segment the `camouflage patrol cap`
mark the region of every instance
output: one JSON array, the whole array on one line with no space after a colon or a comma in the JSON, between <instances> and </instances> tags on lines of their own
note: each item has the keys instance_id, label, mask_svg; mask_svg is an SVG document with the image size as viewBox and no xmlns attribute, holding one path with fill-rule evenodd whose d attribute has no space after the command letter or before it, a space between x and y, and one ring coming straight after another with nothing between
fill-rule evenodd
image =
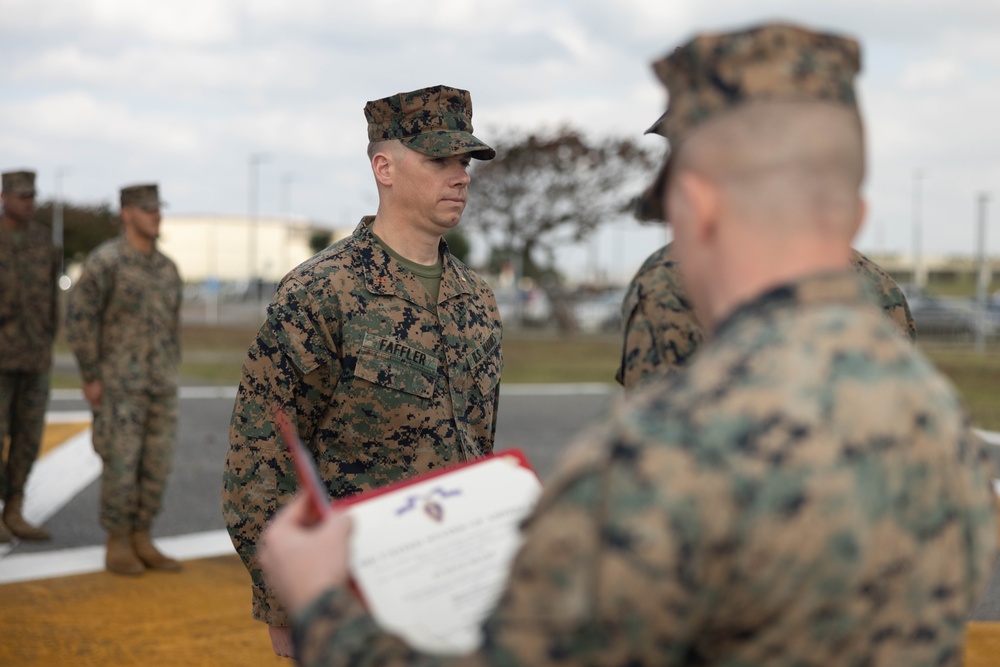
<instances>
[{"instance_id":1,"label":"camouflage patrol cap","mask_svg":"<svg viewBox=\"0 0 1000 667\"><path fill-rule=\"evenodd\" d=\"M699 35L667 56L653 63L653 69L668 91L669 103L666 111L648 131L668 138L673 152L691 131L718 115L748 102L769 101L817 101L834 103L857 108L854 79L860 68L860 47L856 40L831 34L816 32L789 24L769 24L735 32ZM641 220L665 220L662 197L670 165L669 156L653 183L638 201L636 216Z\"/></svg>"},{"instance_id":2,"label":"camouflage patrol cap","mask_svg":"<svg viewBox=\"0 0 1000 667\"><path fill-rule=\"evenodd\" d=\"M122 187L120 191L120 203L121 207L130 206L135 206L147 210L154 210L164 205L164 203L159 197L157 184L137 184L128 186Z\"/></svg>"},{"instance_id":3,"label":"camouflage patrol cap","mask_svg":"<svg viewBox=\"0 0 1000 667\"><path fill-rule=\"evenodd\" d=\"M2 192L5 194L27 197L36 195L35 182L36 175L34 171L25 170L2 172Z\"/></svg>"},{"instance_id":4,"label":"camouflage patrol cap","mask_svg":"<svg viewBox=\"0 0 1000 667\"><path fill-rule=\"evenodd\" d=\"M466 153L479 160L492 160L496 155L495 150L473 136L471 96L468 91L439 85L405 93L401 93L367 103L364 110L368 123L368 140L374 142L397 139L410 148L421 153L436 157L447 157Z\"/></svg>"}]
</instances>

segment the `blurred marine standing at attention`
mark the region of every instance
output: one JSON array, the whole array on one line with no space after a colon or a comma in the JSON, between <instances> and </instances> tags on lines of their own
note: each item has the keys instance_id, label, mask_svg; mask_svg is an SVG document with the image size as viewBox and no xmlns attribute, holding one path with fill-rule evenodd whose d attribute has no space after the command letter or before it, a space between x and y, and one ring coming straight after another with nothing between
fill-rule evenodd
<instances>
[{"instance_id":1,"label":"blurred marine standing at attention","mask_svg":"<svg viewBox=\"0 0 1000 667\"><path fill-rule=\"evenodd\" d=\"M628 392L644 383L676 372L690 360L704 339L704 332L693 309L690 298L683 284L674 245L670 243L656 251L646 259L632 280L622 304L623 342L621 361L615 378ZM889 274L862 253L852 249L850 264L871 290L871 296L904 335L912 340L916 340L916 326L904 294Z\"/></svg>"},{"instance_id":2,"label":"blurred marine standing at attention","mask_svg":"<svg viewBox=\"0 0 1000 667\"><path fill-rule=\"evenodd\" d=\"M160 233L161 203L156 184L141 184L121 188L120 197L123 234L102 244L87 257L80 279L70 294L66 328L68 341L76 356L82 377L84 395L94 412L93 443L103 462L100 515L101 526L108 532L106 568L113 573L137 575L148 569L176 571L182 564L158 551L151 539L151 526L160 509L172 461L177 423L177 393L180 356L180 313L182 285L175 263L157 250L156 243Z\"/></svg>"},{"instance_id":3,"label":"blurred marine standing at attention","mask_svg":"<svg viewBox=\"0 0 1000 667\"><path fill-rule=\"evenodd\" d=\"M45 530L28 524L23 517L24 487L40 448L48 399L53 342L58 324L58 275L61 267L60 252L53 242L48 229L32 220L35 207L35 173L31 171L10 171L2 174L2 217L0 221L0 453L7 451L0 459L0 497L4 502L0 534L0 542L10 542L11 534L25 540L47 540L50 536ZM5 449L4 442L9 436L9 444Z\"/></svg>"}]
</instances>

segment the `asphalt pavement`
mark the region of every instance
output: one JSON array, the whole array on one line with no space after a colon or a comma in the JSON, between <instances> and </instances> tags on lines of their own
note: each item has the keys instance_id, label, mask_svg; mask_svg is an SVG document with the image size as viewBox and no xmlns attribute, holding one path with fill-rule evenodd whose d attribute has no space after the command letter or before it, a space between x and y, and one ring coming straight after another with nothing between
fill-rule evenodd
<instances>
[{"instance_id":1,"label":"asphalt pavement","mask_svg":"<svg viewBox=\"0 0 1000 667\"><path fill-rule=\"evenodd\" d=\"M221 514L221 476L227 448L228 426L236 389L196 387L182 390L178 438L173 471L165 498L163 512L154 527L154 536L160 538L198 534L226 529ZM581 431L601 417L621 391L611 385L522 385L502 388L496 450L518 448L523 450L543 480L554 470L563 451ZM99 483L95 479L44 524L54 537L46 543L19 543L9 555L51 552L103 545L106 537L97 521ZM1000 566L999 562L987 590L972 620L1000 621ZM85 412L86 404L71 392L56 392L49 406L52 413Z\"/></svg>"},{"instance_id":2,"label":"asphalt pavement","mask_svg":"<svg viewBox=\"0 0 1000 667\"><path fill-rule=\"evenodd\" d=\"M221 514L221 477L227 449L229 421L236 389L193 387L182 390L177 442L173 468L164 500L163 511L153 528L154 537L178 536L226 529ZM547 385L534 388L522 386L503 390L497 433L496 449L521 448L543 479L554 470L560 453L581 426L596 418L620 390L610 385ZM19 543L10 555L52 551L105 544L106 535L98 524L99 482L94 480L44 524L54 537L45 543ZM86 412L86 404L79 398L67 398L72 392L55 392L49 406L51 413Z\"/></svg>"}]
</instances>

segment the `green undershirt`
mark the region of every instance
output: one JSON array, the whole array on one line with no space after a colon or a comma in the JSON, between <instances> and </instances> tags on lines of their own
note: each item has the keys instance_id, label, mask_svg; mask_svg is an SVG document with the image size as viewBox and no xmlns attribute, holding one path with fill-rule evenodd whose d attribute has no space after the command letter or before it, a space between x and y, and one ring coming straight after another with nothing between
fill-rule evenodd
<instances>
[{"instance_id":1,"label":"green undershirt","mask_svg":"<svg viewBox=\"0 0 1000 667\"><path fill-rule=\"evenodd\" d=\"M407 259L398 254L373 232L373 235L383 250L399 263L405 269L414 274L432 297L435 304L438 299L441 279L443 271L443 266L440 253L435 264L431 265L422 265Z\"/></svg>"}]
</instances>

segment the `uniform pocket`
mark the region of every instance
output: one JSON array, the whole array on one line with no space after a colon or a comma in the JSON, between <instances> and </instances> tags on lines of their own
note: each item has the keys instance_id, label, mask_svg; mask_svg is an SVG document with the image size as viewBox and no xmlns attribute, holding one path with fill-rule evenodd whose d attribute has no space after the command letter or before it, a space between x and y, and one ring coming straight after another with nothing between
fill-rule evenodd
<instances>
[{"instance_id":1,"label":"uniform pocket","mask_svg":"<svg viewBox=\"0 0 1000 667\"><path fill-rule=\"evenodd\" d=\"M500 336L497 332L493 332L482 345L471 353L466 361L469 373L480 390L483 396L490 396L500 379L503 368L503 357L501 351Z\"/></svg>"},{"instance_id":2,"label":"uniform pocket","mask_svg":"<svg viewBox=\"0 0 1000 667\"><path fill-rule=\"evenodd\" d=\"M394 339L372 335L366 333L357 360L355 371L355 377L387 388L424 398L432 398L437 375L438 359L425 352Z\"/></svg>"}]
</instances>

